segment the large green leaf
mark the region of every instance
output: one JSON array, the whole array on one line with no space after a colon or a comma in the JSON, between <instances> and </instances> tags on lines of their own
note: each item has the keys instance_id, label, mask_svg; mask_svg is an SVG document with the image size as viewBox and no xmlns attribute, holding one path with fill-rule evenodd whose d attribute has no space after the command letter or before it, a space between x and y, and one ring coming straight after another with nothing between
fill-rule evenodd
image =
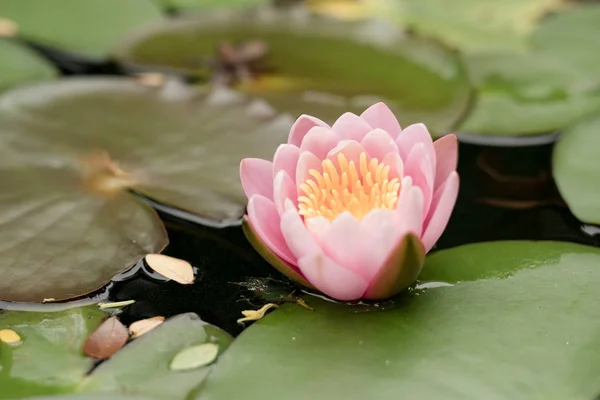
<instances>
[{"instance_id":1,"label":"large green leaf","mask_svg":"<svg viewBox=\"0 0 600 400\"><path fill-rule=\"evenodd\" d=\"M81 348L88 335L98 326L105 313L93 306L57 312L30 312L6 311L0 314L0 329L11 329L18 333L22 340L21 344L13 347L0 342L0 399L18 398L37 395L69 392L78 384L82 376L93 366L93 361L82 354Z\"/></svg>"},{"instance_id":2,"label":"large green leaf","mask_svg":"<svg viewBox=\"0 0 600 400\"><path fill-rule=\"evenodd\" d=\"M19 35L32 41L70 51L81 53L93 57L103 57L108 49L121 37L129 31L162 18L160 8L151 0L54 0L50 1L42 0L1 0L0 5L0 17L15 21L19 28Z\"/></svg>"},{"instance_id":3,"label":"large green leaf","mask_svg":"<svg viewBox=\"0 0 600 400\"><path fill-rule=\"evenodd\" d=\"M100 287L146 254L160 251L167 243L165 231L154 211L125 191L130 188L159 201L188 211L217 223L236 223L243 212L246 202L239 180L239 161L246 156L270 158L279 144L285 141L291 124L290 118L267 113L262 103L251 103L227 91L199 92L171 83L160 89L150 88L126 79L76 79L36 85L9 92L0 98L0 179L4 193L0 197L0 298L15 301L40 301L45 298L61 299L82 295Z\"/></svg>"},{"instance_id":4,"label":"large green leaf","mask_svg":"<svg viewBox=\"0 0 600 400\"><path fill-rule=\"evenodd\" d=\"M226 9L247 8L259 5L271 3L271 0L156 0L162 5L181 11L203 11L213 9Z\"/></svg>"},{"instance_id":5,"label":"large green leaf","mask_svg":"<svg viewBox=\"0 0 600 400\"><path fill-rule=\"evenodd\" d=\"M50 63L30 50L16 42L9 39L0 39L0 91L12 86L35 80L44 80L53 78L59 73Z\"/></svg>"},{"instance_id":6,"label":"large green leaf","mask_svg":"<svg viewBox=\"0 0 600 400\"><path fill-rule=\"evenodd\" d=\"M526 399L593 399L600 390L597 378L600 373L600 359L596 356L600 348L600 313L598 287L600 283L600 250L575 244L551 242L495 242L464 246L435 253L426 260L422 277L429 282L429 289L417 291L383 307L353 306L306 298L315 311L310 311L293 304L286 304L243 332L221 358L215 370L203 386L198 399L244 398L249 400L274 398L297 399L315 398L322 399L394 399L398 398L435 400Z\"/></svg>"},{"instance_id":7,"label":"large green leaf","mask_svg":"<svg viewBox=\"0 0 600 400\"><path fill-rule=\"evenodd\" d=\"M205 343L216 343L219 347L219 352L224 351L229 345L232 339L228 334L221 330L200 320L195 314L183 314L168 320L157 328L135 340L106 362L94 370L92 374L83 381L78 390L82 392L105 393L109 394L116 393L124 395L142 395L150 398L170 400L186 398L186 395L203 381L212 369L212 365L188 371L171 371L169 367L172 360L179 351L188 347Z\"/></svg>"},{"instance_id":8,"label":"large green leaf","mask_svg":"<svg viewBox=\"0 0 600 400\"><path fill-rule=\"evenodd\" d=\"M589 112L600 109L600 80L592 80L587 76L583 75L567 60L557 60L546 55L533 53L523 54L500 53L465 56L474 85L478 88L478 95L475 105L460 128L461 132L488 135L515 136L545 134L564 127ZM585 50L590 51L591 47Z\"/></svg>"},{"instance_id":9,"label":"large green leaf","mask_svg":"<svg viewBox=\"0 0 600 400\"><path fill-rule=\"evenodd\" d=\"M348 23L317 17L299 16L292 13L269 13L239 12L219 17L208 13L193 18L176 20L137 33L125 40L115 51L115 56L123 62L148 69L167 70L203 77L210 75L206 61L215 55L215 49L224 42L265 41L270 51L262 62L268 70L251 84L242 85L241 89L263 97L280 110L289 112L294 116L304 113L314 115L331 122L345 111L360 112L378 100L384 100L396 113L403 125L424 121L433 131L441 132L450 129L462 115L468 105L470 92L463 69L457 57L434 43L414 38L401 37L398 31L385 25L364 23Z\"/></svg>"},{"instance_id":10,"label":"large green leaf","mask_svg":"<svg viewBox=\"0 0 600 400\"><path fill-rule=\"evenodd\" d=\"M600 224L600 114L586 119L570 127L564 131L554 149L553 160L553 173L560 192L574 214L581 220L589 223Z\"/></svg>"},{"instance_id":11,"label":"large green leaf","mask_svg":"<svg viewBox=\"0 0 600 400\"><path fill-rule=\"evenodd\" d=\"M575 7L572 7L568 10L549 17L542 22L532 35L531 46L535 51L553 58L555 62L565 62L585 76L592 78L600 79L600 70L598 66L600 62L600 54L596 50L600 44L600 4L579 4Z\"/></svg>"},{"instance_id":12,"label":"large green leaf","mask_svg":"<svg viewBox=\"0 0 600 400\"><path fill-rule=\"evenodd\" d=\"M419 33L434 37L453 47L469 53L479 52L524 50L527 46L526 40L540 19L549 12L561 7L563 0L455 0L451 1L441 0L371 0L375 14L411 27Z\"/></svg>"}]
</instances>

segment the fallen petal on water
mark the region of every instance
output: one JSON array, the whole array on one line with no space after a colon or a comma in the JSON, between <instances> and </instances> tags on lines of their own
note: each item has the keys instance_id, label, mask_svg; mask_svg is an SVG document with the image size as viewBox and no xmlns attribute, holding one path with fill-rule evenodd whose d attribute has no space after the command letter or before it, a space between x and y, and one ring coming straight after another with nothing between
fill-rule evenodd
<instances>
[{"instance_id":1,"label":"fallen petal on water","mask_svg":"<svg viewBox=\"0 0 600 400\"><path fill-rule=\"evenodd\" d=\"M194 273L191 264L183 260L159 254L148 254L145 258L147 265L156 272L181 284L192 284L194 281Z\"/></svg>"},{"instance_id":2,"label":"fallen petal on water","mask_svg":"<svg viewBox=\"0 0 600 400\"><path fill-rule=\"evenodd\" d=\"M242 323L248 321L255 321L263 318L267 311L272 308L279 308L278 304L272 303L268 303L262 307L258 310L246 310L242 311L244 318L237 319L237 323Z\"/></svg>"},{"instance_id":3,"label":"fallen petal on water","mask_svg":"<svg viewBox=\"0 0 600 400\"><path fill-rule=\"evenodd\" d=\"M163 316L154 317L137 321L131 324L129 328L129 332L132 339L139 337L143 335L157 327L163 323L165 319Z\"/></svg>"},{"instance_id":4,"label":"fallen petal on water","mask_svg":"<svg viewBox=\"0 0 600 400\"><path fill-rule=\"evenodd\" d=\"M113 355L125 345L129 337L129 333L126 327L115 317L111 317L105 321L89 336L84 344L83 349L84 353L89 356L98 359L105 359L109 358Z\"/></svg>"}]
</instances>

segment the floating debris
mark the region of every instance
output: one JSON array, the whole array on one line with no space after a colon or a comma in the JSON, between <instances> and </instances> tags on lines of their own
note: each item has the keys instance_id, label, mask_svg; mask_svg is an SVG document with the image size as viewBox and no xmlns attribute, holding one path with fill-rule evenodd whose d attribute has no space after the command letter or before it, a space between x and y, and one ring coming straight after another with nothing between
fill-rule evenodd
<instances>
[{"instance_id":1,"label":"floating debris","mask_svg":"<svg viewBox=\"0 0 600 400\"><path fill-rule=\"evenodd\" d=\"M245 310L241 313L245 316L237 320L237 323L242 323L248 321L255 321L263 318L267 311L272 308L279 308L279 305L272 303L268 303L262 307L258 310Z\"/></svg>"},{"instance_id":2,"label":"floating debris","mask_svg":"<svg viewBox=\"0 0 600 400\"><path fill-rule=\"evenodd\" d=\"M14 331L10 329L3 329L1 330L0 331L0 341L11 345L17 344L21 342L21 337Z\"/></svg>"},{"instance_id":3,"label":"floating debris","mask_svg":"<svg viewBox=\"0 0 600 400\"><path fill-rule=\"evenodd\" d=\"M18 32L18 25L13 21L8 19L0 18L0 37L8 38L16 36Z\"/></svg>"},{"instance_id":4,"label":"floating debris","mask_svg":"<svg viewBox=\"0 0 600 400\"><path fill-rule=\"evenodd\" d=\"M174 371L186 371L202 367L210 364L217 358L219 350L219 345L212 343L206 343L190 347L189 347L182 350L174 357L170 365L170 369Z\"/></svg>"},{"instance_id":5,"label":"floating debris","mask_svg":"<svg viewBox=\"0 0 600 400\"><path fill-rule=\"evenodd\" d=\"M160 254L148 254L145 258L147 265L156 272L165 277L182 284L192 284L194 281L194 274L192 266L189 262L179 259Z\"/></svg>"},{"instance_id":6,"label":"floating debris","mask_svg":"<svg viewBox=\"0 0 600 400\"><path fill-rule=\"evenodd\" d=\"M83 349L84 353L89 356L98 359L108 359L124 346L129 338L129 333L126 327L115 317L111 317L105 321L89 336L84 344Z\"/></svg>"},{"instance_id":7,"label":"floating debris","mask_svg":"<svg viewBox=\"0 0 600 400\"><path fill-rule=\"evenodd\" d=\"M107 303L99 303L98 305L100 309L104 309L117 308L127 306L132 304L135 303L135 300L128 300L124 301Z\"/></svg>"},{"instance_id":8,"label":"floating debris","mask_svg":"<svg viewBox=\"0 0 600 400\"><path fill-rule=\"evenodd\" d=\"M129 327L129 332L132 339L134 339L143 335L154 329L163 323L165 319L163 316L158 316L150 318L141 320L132 323Z\"/></svg>"}]
</instances>

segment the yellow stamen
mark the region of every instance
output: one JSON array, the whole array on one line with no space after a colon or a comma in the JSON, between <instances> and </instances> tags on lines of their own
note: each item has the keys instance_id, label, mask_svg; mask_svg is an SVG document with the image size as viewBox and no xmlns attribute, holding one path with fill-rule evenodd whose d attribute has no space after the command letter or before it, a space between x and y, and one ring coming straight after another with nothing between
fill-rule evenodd
<instances>
[{"instance_id":1,"label":"yellow stamen","mask_svg":"<svg viewBox=\"0 0 600 400\"><path fill-rule=\"evenodd\" d=\"M299 186L303 194L298 197L299 212L305 219L318 216L322 216L331 221L342 212L349 211L358 221L373 209L394 209L397 203L400 187L399 178L389 179L390 166L381 163L375 158L368 160L367 154L363 152L359 157L359 166L355 165L354 161L349 161L343 153L337 155L338 167L329 159L322 161L322 172L312 169L307 172L312 178Z\"/></svg>"}]
</instances>

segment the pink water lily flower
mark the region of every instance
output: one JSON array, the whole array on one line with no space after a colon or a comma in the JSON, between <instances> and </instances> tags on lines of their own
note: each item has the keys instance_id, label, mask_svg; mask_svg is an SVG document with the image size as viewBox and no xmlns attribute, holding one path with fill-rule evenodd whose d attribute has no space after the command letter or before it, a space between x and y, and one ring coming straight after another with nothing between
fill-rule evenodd
<instances>
[{"instance_id":1,"label":"pink water lily flower","mask_svg":"<svg viewBox=\"0 0 600 400\"><path fill-rule=\"evenodd\" d=\"M277 269L298 283L340 300L383 299L402 291L416 281L427 253L437 241L448 222L458 194L459 178L456 171L458 147L456 135L447 135L433 142L424 124L413 124L402 130L391 110L384 103L377 103L359 115L344 113L331 127L319 119L305 115L300 116L291 127L287 144L280 145L271 161L253 158L242 159L240 170L242 185L249 200L243 228L251 243L262 256Z\"/></svg>"}]
</instances>

